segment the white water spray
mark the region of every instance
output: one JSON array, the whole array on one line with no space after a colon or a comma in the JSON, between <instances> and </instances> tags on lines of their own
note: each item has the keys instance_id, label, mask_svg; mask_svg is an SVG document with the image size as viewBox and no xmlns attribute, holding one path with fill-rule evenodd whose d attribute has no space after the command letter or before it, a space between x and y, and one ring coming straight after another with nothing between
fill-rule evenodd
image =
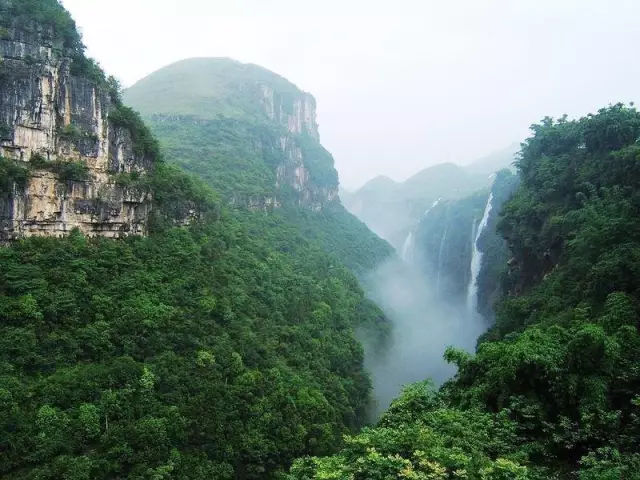
<instances>
[{"instance_id":1,"label":"white water spray","mask_svg":"<svg viewBox=\"0 0 640 480\"><path fill-rule=\"evenodd\" d=\"M436 291L439 295L440 291L440 281L442 266L442 260L444 247L446 243L447 236L448 230L448 221L445 226L445 227L441 241L439 252L438 261L437 279L436 286Z\"/></svg>"},{"instance_id":2,"label":"white water spray","mask_svg":"<svg viewBox=\"0 0 640 480\"><path fill-rule=\"evenodd\" d=\"M482 259L482 255L477 246L478 239L487 225L492 206L493 195L492 192L489 196L485 209L483 217L479 225L472 245L473 249L471 264L471 278L468 286L467 299L467 306L470 313L475 314L477 303L477 278L481 268Z\"/></svg>"},{"instance_id":3,"label":"white water spray","mask_svg":"<svg viewBox=\"0 0 640 480\"><path fill-rule=\"evenodd\" d=\"M401 256L402 260L407 263L411 261L414 245L414 238L413 231L410 231L403 245Z\"/></svg>"},{"instance_id":4,"label":"white water spray","mask_svg":"<svg viewBox=\"0 0 640 480\"><path fill-rule=\"evenodd\" d=\"M440 197L425 211L424 216L426 217L430 211L431 210L436 207L439 203L441 199L441 197Z\"/></svg>"}]
</instances>

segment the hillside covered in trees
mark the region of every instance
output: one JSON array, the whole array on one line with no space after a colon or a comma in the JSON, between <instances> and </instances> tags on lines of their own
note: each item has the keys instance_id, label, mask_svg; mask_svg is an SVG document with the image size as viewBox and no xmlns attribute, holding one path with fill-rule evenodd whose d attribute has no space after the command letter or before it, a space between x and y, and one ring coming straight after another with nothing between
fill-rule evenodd
<instances>
[{"instance_id":1,"label":"hillside covered in trees","mask_svg":"<svg viewBox=\"0 0 640 480\"><path fill-rule=\"evenodd\" d=\"M638 333L640 226L640 114L633 106L615 105L575 121L546 119L533 127L533 134L524 144L517 165L521 183L514 197L505 204L498 228L510 246L509 270L504 282L507 296L498 304L496 324L481 341L474 356L450 348L445 358L458 367L458 373L437 392L427 384L411 385L375 426L346 439L346 445L337 456L297 460L290 474L291 479L331 478L494 479L636 479L640 466L640 337Z\"/></svg>"},{"instance_id":2,"label":"hillside covered in trees","mask_svg":"<svg viewBox=\"0 0 640 480\"><path fill-rule=\"evenodd\" d=\"M273 72L223 58L179 62L144 79L124 96L141 109L145 119L123 103L118 87L86 54L74 22L57 0L0 0L0 47L16 57L0 63L0 105L26 103L14 93L26 89L49 95L41 88L54 56L70 79L64 88L109 96L115 108L103 114L113 122L129 126L132 143L155 160L149 171L109 173L120 187L147 194L150 204L144 235L116 239L86 236L74 228L62 238L31 236L0 248L0 477L10 479L331 479L612 480L637 478L640 467L640 220L640 113L632 106L614 105L579 120L545 118L523 144L517 165L519 184L490 225L508 242L507 259L499 239L486 235L492 267L487 297L498 298L493 327L481 338L474 354L450 348L445 356L458 373L437 390L428 380L407 387L375 425L365 426L372 393L356 331L369 330L383 346L391 328L383 312L368 299L357 280L391 256L391 248L345 210L337 197L339 184L331 155L320 145L313 98ZM39 168L56 172L54 196L66 196L73 182L82 184L87 167L82 160L50 160L46 152L22 158L15 144L16 118L5 116L0 124L0 144L13 154L0 159L0 200L12 199ZM57 112L68 128L51 131L52 140L100 141L95 133L79 139L71 117ZM38 37L55 55L30 56L14 45ZM424 197L419 214L436 199ZM472 207L478 215L487 194ZM502 270L501 293L493 282Z\"/></svg>"},{"instance_id":3,"label":"hillside covered in trees","mask_svg":"<svg viewBox=\"0 0 640 480\"><path fill-rule=\"evenodd\" d=\"M85 85L97 95L107 88L114 101L114 109L105 113L114 122L136 124L133 141L154 152L154 166L142 176L133 171L114 174L113 181L132 191L147 193L152 202L145 235L118 239L90 238L73 229L63 238L25 237L0 250L0 477L10 479L180 478L207 479L273 479L298 456L331 454L345 433L356 431L364 422L370 398L370 381L363 367L363 350L353 331L366 326L384 337L389 327L381 311L366 298L353 272L365 271L390 254L390 247L370 233L363 224L341 210L339 203L317 210L331 201L329 193L297 191L277 209L231 201L234 183L233 161L229 161L225 188L183 172L167 148L164 154L138 114L121 103L116 85L86 56L73 20L56 0L0 0L1 45L6 50L31 31L43 36L70 72L69 96L82 95L76 85ZM32 174L30 157L0 158L1 199L11 199ZM3 76L2 104L33 79L21 76L21 57L15 58L10 76ZM273 183L277 162L262 168L254 157L254 169L246 174L265 173L270 197L292 192ZM229 147L217 157L223 165L240 143L222 128L221 144ZM62 196L72 181L81 186L83 179L56 177L56 191ZM328 172L334 172L331 156L312 143ZM43 154L36 158L40 169L55 163ZM46 75L32 81L47 82L45 55L38 66ZM54 132L56 142L74 127ZM16 125L8 123L3 135L12 136ZM184 138L186 151L197 138ZM332 234L341 224L344 236ZM59 164L84 166L64 159ZM315 176L309 189L318 186Z\"/></svg>"}]
</instances>

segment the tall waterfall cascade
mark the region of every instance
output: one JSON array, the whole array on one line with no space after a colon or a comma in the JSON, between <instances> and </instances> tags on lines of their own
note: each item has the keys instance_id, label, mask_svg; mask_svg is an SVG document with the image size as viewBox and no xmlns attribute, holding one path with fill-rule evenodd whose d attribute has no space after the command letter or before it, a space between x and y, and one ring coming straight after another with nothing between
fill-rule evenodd
<instances>
[{"instance_id":1,"label":"tall waterfall cascade","mask_svg":"<svg viewBox=\"0 0 640 480\"><path fill-rule=\"evenodd\" d=\"M477 306L477 294L478 290L477 283L477 278L481 268L482 258L482 254L478 248L477 243L482 233L487 225L489 216L491 212L492 208L493 192L489 196L484 212L483 217L479 225L478 225L472 247L473 249L471 264L471 275L467 293L467 306L470 313L474 314Z\"/></svg>"},{"instance_id":2,"label":"tall waterfall cascade","mask_svg":"<svg viewBox=\"0 0 640 480\"><path fill-rule=\"evenodd\" d=\"M403 261L409 263L411 260L414 247L414 241L415 243L413 231L410 231L404 243L402 248L401 257Z\"/></svg>"},{"instance_id":3,"label":"tall waterfall cascade","mask_svg":"<svg viewBox=\"0 0 640 480\"><path fill-rule=\"evenodd\" d=\"M441 199L441 197L440 197L425 211L424 216L426 217L430 211L431 210L436 207L439 203Z\"/></svg>"},{"instance_id":4,"label":"tall waterfall cascade","mask_svg":"<svg viewBox=\"0 0 640 480\"><path fill-rule=\"evenodd\" d=\"M411 230L407 236L403 245L401 253L401 257L404 262L409 263L413 260L413 255L415 247L415 239L414 230ZM441 199L440 196L425 212L423 217L426 217L430 211L438 205Z\"/></svg>"},{"instance_id":5,"label":"tall waterfall cascade","mask_svg":"<svg viewBox=\"0 0 640 480\"><path fill-rule=\"evenodd\" d=\"M446 219L440 246L439 250L438 259L438 264L436 284L436 292L440 294L440 286L441 272L443 264L443 255L448 233L448 219Z\"/></svg>"}]
</instances>

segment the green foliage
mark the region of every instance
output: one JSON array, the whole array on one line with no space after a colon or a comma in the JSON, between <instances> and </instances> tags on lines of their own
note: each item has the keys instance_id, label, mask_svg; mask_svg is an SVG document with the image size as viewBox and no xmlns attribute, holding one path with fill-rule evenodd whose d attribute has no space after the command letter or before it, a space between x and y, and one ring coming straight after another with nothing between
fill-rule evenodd
<instances>
[{"instance_id":1,"label":"green foliage","mask_svg":"<svg viewBox=\"0 0 640 480\"><path fill-rule=\"evenodd\" d=\"M146 117L158 114L169 116L194 116L201 119L216 120L221 116L256 124L262 123L268 118L263 105L264 98L263 86L273 90L274 106L282 105L284 113L289 114L293 113L293 102L302 97L302 92L294 85L282 77L259 66L250 64L244 64L228 58L196 58L181 61L158 70L126 90L125 101L135 107Z\"/></svg>"},{"instance_id":2,"label":"green foliage","mask_svg":"<svg viewBox=\"0 0 640 480\"><path fill-rule=\"evenodd\" d=\"M640 465L640 344L638 325L640 298L640 209L639 198L640 166L640 114L634 109L618 104L576 121L546 119L533 127L534 135L524 143L518 166L522 181L514 197L506 203L499 223L511 250L505 296L498 306L495 326L479 345L475 355L449 348L444 357L458 367L458 373L435 394L425 395L418 384L402 395L374 428L348 440L336 457L297 460L291 471L291 478L415 478L628 479L637 478Z\"/></svg>"},{"instance_id":3,"label":"green foliage","mask_svg":"<svg viewBox=\"0 0 640 480\"><path fill-rule=\"evenodd\" d=\"M30 157L29 162L29 166L33 169L44 169L48 168L49 164L47 160L42 154L37 152L33 152Z\"/></svg>"},{"instance_id":4,"label":"green foliage","mask_svg":"<svg viewBox=\"0 0 640 480\"><path fill-rule=\"evenodd\" d=\"M1 449L0 474L3 478L58 477L82 470L86 478L147 478L147 472L163 470L181 478L231 478L232 472L244 478L269 478L299 454L328 454L346 431L362 422L370 383L362 369L362 353L351 328L367 320L360 305L367 300L351 274L308 243L284 222L261 214L222 212L219 220L196 223L189 229L168 228L148 238L132 238L122 241L87 239L76 233L63 240L34 238L0 251L0 403ZM179 195L157 187L156 194L166 203ZM166 188L178 179L175 172L163 174Z\"/></svg>"},{"instance_id":5,"label":"green foliage","mask_svg":"<svg viewBox=\"0 0 640 480\"><path fill-rule=\"evenodd\" d=\"M86 181L91 177L87 163L81 160L77 161L73 160L58 160L56 161L47 163L46 168L56 174L58 179L61 183L65 183L77 181L78 182Z\"/></svg>"},{"instance_id":6,"label":"green foliage","mask_svg":"<svg viewBox=\"0 0 640 480\"><path fill-rule=\"evenodd\" d=\"M532 128L535 135L525 142L518 165L522 182L514 198L505 205L499 229L506 235L513 257L506 283L512 294L500 303L494 328L479 347L476 357L459 363L459 374L446 390L460 406L482 405L492 411L505 411L518 422L519 434L530 442L526 448L533 460L559 472L580 471L580 478L623 478L637 460L639 430L637 396L640 380L640 341L637 333L640 242L638 198L640 114L633 108L615 105L576 121L546 119Z\"/></svg>"},{"instance_id":7,"label":"green foliage","mask_svg":"<svg viewBox=\"0 0 640 480\"><path fill-rule=\"evenodd\" d=\"M175 166L159 163L152 175L135 178L135 174L120 174L116 176L116 181L125 186L147 189L153 192L154 209L151 213L150 224L150 230L154 232L161 231L186 221L198 221L203 223L219 217L221 206L219 196L196 177L188 175ZM124 175L128 176L127 183L122 183Z\"/></svg>"},{"instance_id":8,"label":"green foliage","mask_svg":"<svg viewBox=\"0 0 640 480\"><path fill-rule=\"evenodd\" d=\"M151 175L119 177L130 188L150 188L154 195L154 235L118 241L84 238L77 232L64 239L31 238L0 252L0 405L0 430L9 433L1 438L0 476L9 478L77 476L81 478L147 478L152 473L160 478L273 478L296 457L306 454L319 455L330 453L345 434L360 425L366 412L370 385L362 365L362 349L355 339L353 328L378 322L383 314L367 300L352 274L318 247L311 244L283 216L224 209L214 193L200 181L162 163ZM190 228L172 228L173 222L182 220L191 213Z\"/></svg>"},{"instance_id":9,"label":"green foliage","mask_svg":"<svg viewBox=\"0 0 640 480\"><path fill-rule=\"evenodd\" d=\"M7 124L2 121L0 121L0 140L13 140L13 136L14 130L12 126Z\"/></svg>"},{"instance_id":10,"label":"green foliage","mask_svg":"<svg viewBox=\"0 0 640 480\"><path fill-rule=\"evenodd\" d=\"M32 153L28 164L30 169L39 170L47 170L56 174L59 182L64 183L77 181L80 182L89 180L90 176L90 171L85 161L80 160L60 159L53 161L48 161L41 153ZM72 132L78 132L77 128L72 130Z\"/></svg>"},{"instance_id":11,"label":"green foliage","mask_svg":"<svg viewBox=\"0 0 640 480\"><path fill-rule=\"evenodd\" d=\"M260 144L262 138L266 145L276 141L270 138L270 130L265 127L255 127L233 119L201 120L191 117L153 117L149 123L154 132L161 141L168 158L186 170L197 175L222 195L228 201L234 201L241 204L253 197L275 196L275 168L280 157L265 160Z\"/></svg>"},{"instance_id":12,"label":"green foliage","mask_svg":"<svg viewBox=\"0 0 640 480\"><path fill-rule=\"evenodd\" d=\"M86 57L83 52L78 52L72 56L72 61L70 67L70 74L74 76L88 78L95 84L103 88L106 86L107 82L106 75L98 63L93 59Z\"/></svg>"},{"instance_id":13,"label":"green foliage","mask_svg":"<svg viewBox=\"0 0 640 480\"><path fill-rule=\"evenodd\" d=\"M317 186L321 188L335 188L338 184L338 174L334 167L334 160L330 153L314 139L306 133L296 137L296 143L301 149L304 160L305 166L310 172L310 180Z\"/></svg>"},{"instance_id":14,"label":"green foliage","mask_svg":"<svg viewBox=\"0 0 640 480\"><path fill-rule=\"evenodd\" d=\"M70 124L58 130L57 134L60 139L71 143L76 145L84 139L86 138L94 140L97 140L96 135L89 132L85 132L81 131L79 127L72 124Z\"/></svg>"},{"instance_id":15,"label":"green foliage","mask_svg":"<svg viewBox=\"0 0 640 480\"><path fill-rule=\"evenodd\" d=\"M160 153L158 142L146 125L138 112L129 107L116 103L109 115L109 120L114 126L128 129L132 137L134 153L141 157L159 159ZM112 87L115 88L114 79Z\"/></svg>"},{"instance_id":16,"label":"green foliage","mask_svg":"<svg viewBox=\"0 0 640 480\"><path fill-rule=\"evenodd\" d=\"M35 33L40 27L48 35L47 29L52 33L52 39L67 48L80 52L84 50L80 36L77 31L75 23L69 14L57 0L0 0L0 27L4 28L6 33L8 28L15 28L23 31Z\"/></svg>"},{"instance_id":17,"label":"green foliage","mask_svg":"<svg viewBox=\"0 0 640 480\"><path fill-rule=\"evenodd\" d=\"M28 169L18 162L0 157L0 198L6 198L12 194L16 185L19 188L24 188L26 185L30 175Z\"/></svg>"},{"instance_id":18,"label":"green foliage","mask_svg":"<svg viewBox=\"0 0 640 480\"><path fill-rule=\"evenodd\" d=\"M315 243L324 250L335 256L339 262L346 266L358 275L362 275L375 269L393 254L393 250L390 245L375 236L364 224L351 214L340 204L336 204L329 207L320 212L311 212L307 210L287 208L283 209L281 213L287 221L298 228L300 232L307 240Z\"/></svg>"},{"instance_id":19,"label":"green foliage","mask_svg":"<svg viewBox=\"0 0 640 480\"><path fill-rule=\"evenodd\" d=\"M90 171L85 161L80 160L60 159L53 161L47 161L43 155L39 153L33 153L30 158L28 163L29 169L36 170L47 170L56 174L59 182L64 183L77 181L80 182L89 180L90 176Z\"/></svg>"},{"instance_id":20,"label":"green foliage","mask_svg":"<svg viewBox=\"0 0 640 480\"><path fill-rule=\"evenodd\" d=\"M404 478L417 480L438 479L501 479L524 480L538 478L523 464L514 444L517 439L513 422L504 417L496 417L477 411L463 411L447 406L426 384L417 384L407 388L400 397L394 402L375 428L366 428L356 437L348 437L339 455L325 458L307 458L295 461L288 479L380 479Z\"/></svg>"}]
</instances>

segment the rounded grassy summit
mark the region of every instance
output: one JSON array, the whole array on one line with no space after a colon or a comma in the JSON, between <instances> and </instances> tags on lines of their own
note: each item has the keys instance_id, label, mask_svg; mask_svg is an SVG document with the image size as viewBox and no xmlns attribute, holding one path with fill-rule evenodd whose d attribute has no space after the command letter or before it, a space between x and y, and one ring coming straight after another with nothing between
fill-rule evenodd
<instances>
[{"instance_id":1,"label":"rounded grassy summit","mask_svg":"<svg viewBox=\"0 0 640 480\"><path fill-rule=\"evenodd\" d=\"M126 103L131 104L145 116L157 114L166 115L192 115L207 119L214 119L220 116L250 120L263 119L267 116L278 116L279 112L274 111L274 106L281 104L285 114L293 114L296 106L296 100L309 103L309 109L315 110L315 99L284 78L258 65L244 63L228 58L193 58L176 62L152 73L126 90L124 96Z\"/></svg>"}]
</instances>

